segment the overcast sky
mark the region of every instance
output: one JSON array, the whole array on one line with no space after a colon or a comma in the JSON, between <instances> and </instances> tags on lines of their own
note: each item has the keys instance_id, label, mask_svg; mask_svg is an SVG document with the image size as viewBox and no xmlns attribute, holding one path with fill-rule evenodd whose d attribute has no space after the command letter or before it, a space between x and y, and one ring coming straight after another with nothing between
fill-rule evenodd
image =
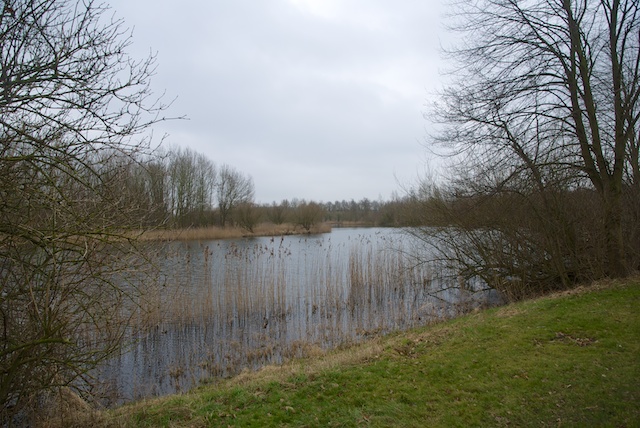
<instances>
[{"instance_id":1,"label":"overcast sky","mask_svg":"<svg viewBox=\"0 0 640 428\"><path fill-rule=\"evenodd\" d=\"M154 133L168 133L167 143L191 148L205 154L218 165L226 163L253 178L256 189L256 201L262 203L295 198L319 201L390 198L394 190L401 194L400 184L412 183L431 161L423 145L429 124L423 117L425 105L439 87L439 71L443 68L438 47L444 33L441 0L110 0L113 10L134 31L131 52L136 57L157 51L158 69L152 84L156 93L166 91L168 99L177 97L169 114L187 116L188 120L161 124Z\"/></svg>"}]
</instances>

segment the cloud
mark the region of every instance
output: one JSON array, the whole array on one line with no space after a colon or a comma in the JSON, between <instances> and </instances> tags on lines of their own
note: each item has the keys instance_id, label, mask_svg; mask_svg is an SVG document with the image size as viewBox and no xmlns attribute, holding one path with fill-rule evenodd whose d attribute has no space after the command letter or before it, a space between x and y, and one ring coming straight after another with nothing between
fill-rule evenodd
<instances>
[{"instance_id":1,"label":"cloud","mask_svg":"<svg viewBox=\"0 0 640 428\"><path fill-rule=\"evenodd\" d=\"M178 2L140 0L135 2L113 0L114 11L134 28L134 53L145 54L149 48L158 51L159 66L154 87L178 97L172 109L176 114L186 114L191 120L163 124L158 130L170 133L168 140L174 144L187 145L206 154L216 163L228 163L255 178L257 200L264 202L294 197L318 200L388 197L397 186L393 175L417 171L425 158L419 142L425 135L422 112L426 97L438 81L438 55L439 3L400 0L395 2L355 0L186 1Z\"/></svg>"}]
</instances>

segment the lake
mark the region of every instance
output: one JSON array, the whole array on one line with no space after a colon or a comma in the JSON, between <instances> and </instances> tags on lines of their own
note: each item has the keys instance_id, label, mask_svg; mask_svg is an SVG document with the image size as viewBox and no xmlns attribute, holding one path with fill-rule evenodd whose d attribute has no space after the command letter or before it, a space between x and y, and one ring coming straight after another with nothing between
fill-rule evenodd
<instances>
[{"instance_id":1,"label":"lake","mask_svg":"<svg viewBox=\"0 0 640 428\"><path fill-rule=\"evenodd\" d=\"M299 235L208 241L174 242L160 245L154 258L160 272L161 286L153 288L139 303L140 309L130 328L130 345L104 367L99 374L105 404L111 405L146 397L170 394L187 390L201 383L231 376L247 369L254 370L268 364L278 364L290 358L321 354L325 350L360 341L371 336L424 325L435 320L450 317L474 307L498 302L494 292L475 293L454 288L444 290L440 272L433 265L412 263L412 238L396 229L378 228L337 228L330 233L318 235Z\"/></svg>"}]
</instances>

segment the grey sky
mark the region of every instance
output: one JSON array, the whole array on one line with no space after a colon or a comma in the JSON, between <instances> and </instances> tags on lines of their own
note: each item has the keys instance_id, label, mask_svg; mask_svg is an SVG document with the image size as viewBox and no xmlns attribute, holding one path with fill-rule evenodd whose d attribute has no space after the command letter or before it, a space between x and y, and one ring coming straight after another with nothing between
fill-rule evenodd
<instances>
[{"instance_id":1,"label":"grey sky","mask_svg":"<svg viewBox=\"0 0 640 428\"><path fill-rule=\"evenodd\" d=\"M156 94L166 90L167 98L178 97L169 113L188 116L189 120L161 124L155 133L169 133L168 144L190 147L205 154L217 164L226 163L253 177L256 187L256 201L263 203L298 198L322 201L389 198L400 182L411 182L424 169L428 159L422 144L428 124L422 117L426 100L438 87L440 63L438 48L443 31L440 0L180 0L110 0L114 12L134 29L134 44L130 52L137 56L148 54L150 50L158 53L158 69L153 84Z\"/></svg>"}]
</instances>

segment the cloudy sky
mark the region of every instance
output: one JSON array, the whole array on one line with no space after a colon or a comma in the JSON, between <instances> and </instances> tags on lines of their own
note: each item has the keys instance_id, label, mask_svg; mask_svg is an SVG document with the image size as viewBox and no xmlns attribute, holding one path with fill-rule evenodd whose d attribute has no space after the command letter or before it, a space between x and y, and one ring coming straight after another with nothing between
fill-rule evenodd
<instances>
[{"instance_id":1,"label":"cloudy sky","mask_svg":"<svg viewBox=\"0 0 640 428\"><path fill-rule=\"evenodd\" d=\"M156 93L166 91L167 98L177 97L169 113L185 116L189 119L162 124L154 133L168 133L167 143L189 147L205 154L218 165L225 163L254 178L257 202L264 203L295 198L322 201L372 199L389 199L394 191L402 194L401 185L413 182L432 162L423 145L429 125L423 117L425 106L439 87L439 72L443 67L438 48L444 33L442 21L443 7L438 0L109 0L114 12L134 31L131 52L135 57L157 51L158 69L152 84Z\"/></svg>"}]
</instances>

